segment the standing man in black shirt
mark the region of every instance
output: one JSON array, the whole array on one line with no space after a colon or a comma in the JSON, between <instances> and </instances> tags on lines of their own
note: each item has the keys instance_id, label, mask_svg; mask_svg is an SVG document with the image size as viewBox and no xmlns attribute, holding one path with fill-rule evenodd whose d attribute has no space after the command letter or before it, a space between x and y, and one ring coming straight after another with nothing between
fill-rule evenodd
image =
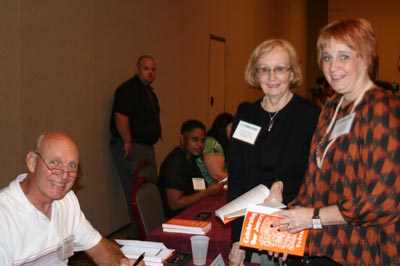
<instances>
[{"instance_id":1,"label":"standing man in black shirt","mask_svg":"<svg viewBox=\"0 0 400 266\"><path fill-rule=\"evenodd\" d=\"M156 164L155 153L153 145L161 138L160 109L157 97L151 86L156 76L156 65L155 61L151 56L143 55L138 58L137 62L136 75L123 83L118 87L115 93L110 124L110 128L112 137L111 142L111 150L123 187L128 206L129 213L132 224L136 225L131 206L131 197L134 181L134 172L138 164L142 160L147 160Z\"/></svg>"}]
</instances>

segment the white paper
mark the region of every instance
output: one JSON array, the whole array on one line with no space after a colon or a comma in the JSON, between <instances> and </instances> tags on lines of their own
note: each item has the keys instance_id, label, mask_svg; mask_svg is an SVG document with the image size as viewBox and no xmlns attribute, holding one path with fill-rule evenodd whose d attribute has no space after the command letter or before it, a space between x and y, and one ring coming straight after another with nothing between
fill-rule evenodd
<instances>
[{"instance_id":1,"label":"white paper","mask_svg":"<svg viewBox=\"0 0 400 266\"><path fill-rule=\"evenodd\" d=\"M225 266L224 260L223 259L221 253L218 254L218 255L210 265L211 266Z\"/></svg>"},{"instance_id":2,"label":"white paper","mask_svg":"<svg viewBox=\"0 0 400 266\"><path fill-rule=\"evenodd\" d=\"M243 141L250 144L254 145L256 139L259 133L260 133L261 127L244 121L240 121L233 134L232 137L233 138Z\"/></svg>"},{"instance_id":3,"label":"white paper","mask_svg":"<svg viewBox=\"0 0 400 266\"><path fill-rule=\"evenodd\" d=\"M200 177L193 177L192 179L193 187L195 191L204 190L206 188L205 183L205 182L204 178Z\"/></svg>"},{"instance_id":4,"label":"white paper","mask_svg":"<svg viewBox=\"0 0 400 266\"><path fill-rule=\"evenodd\" d=\"M175 249L167 249L163 243L159 242L142 241L136 240L122 240L118 239L114 241L116 241L119 245L123 245L121 250L126 257L130 259L136 259L145 251L145 255L144 260L146 261L161 262L167 258Z\"/></svg>"},{"instance_id":5,"label":"white paper","mask_svg":"<svg viewBox=\"0 0 400 266\"><path fill-rule=\"evenodd\" d=\"M246 209L249 204L258 204L264 202L265 198L269 197L269 190L264 184L260 184L249 191L223 206L215 211L215 215L223 221L225 217L228 218L232 218L237 217L244 216Z\"/></svg>"}]
</instances>

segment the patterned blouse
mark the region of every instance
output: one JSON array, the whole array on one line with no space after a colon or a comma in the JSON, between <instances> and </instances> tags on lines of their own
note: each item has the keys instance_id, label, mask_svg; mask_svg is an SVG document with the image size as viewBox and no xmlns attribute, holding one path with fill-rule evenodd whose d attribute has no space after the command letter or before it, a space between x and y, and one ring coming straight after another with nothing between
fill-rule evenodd
<instances>
[{"instance_id":1,"label":"patterned blouse","mask_svg":"<svg viewBox=\"0 0 400 266\"><path fill-rule=\"evenodd\" d=\"M208 136L205 141L205 145L204 147L203 154L207 153L208 154L217 154L222 155L225 159L224 151L222 147L218 141L214 138L210 136ZM207 183L208 184L212 183L214 180L209 174L207 170L203 159L201 155L200 157L196 158L196 162L203 176ZM224 171L227 171L226 166L226 162L224 166Z\"/></svg>"},{"instance_id":2,"label":"patterned blouse","mask_svg":"<svg viewBox=\"0 0 400 266\"><path fill-rule=\"evenodd\" d=\"M332 97L327 103L322 111L312 142L309 160L309 165L304 182L297 197L289 206L299 205L309 207L322 207L330 205L337 205L347 224L341 225L325 225L322 230L310 230L308 242L308 252L310 256L327 256L343 265L400 265L400 99L398 94L379 88L375 88L367 91L359 103L354 109L355 116L349 133L336 138L328 148L320 170L316 161L316 153L321 158L328 141L323 137L330 122L341 97L337 95ZM350 114L354 103L339 109L336 121Z\"/></svg>"}]
</instances>

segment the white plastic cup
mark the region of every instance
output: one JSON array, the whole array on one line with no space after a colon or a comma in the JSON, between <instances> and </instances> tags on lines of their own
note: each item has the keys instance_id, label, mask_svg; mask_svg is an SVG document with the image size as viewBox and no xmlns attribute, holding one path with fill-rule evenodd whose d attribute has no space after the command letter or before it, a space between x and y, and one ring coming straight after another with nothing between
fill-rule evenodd
<instances>
[{"instance_id":1,"label":"white plastic cup","mask_svg":"<svg viewBox=\"0 0 400 266\"><path fill-rule=\"evenodd\" d=\"M195 265L205 265L206 263L208 248L209 241L209 237L205 236L193 236L190 238L191 242L192 251L193 263Z\"/></svg>"}]
</instances>

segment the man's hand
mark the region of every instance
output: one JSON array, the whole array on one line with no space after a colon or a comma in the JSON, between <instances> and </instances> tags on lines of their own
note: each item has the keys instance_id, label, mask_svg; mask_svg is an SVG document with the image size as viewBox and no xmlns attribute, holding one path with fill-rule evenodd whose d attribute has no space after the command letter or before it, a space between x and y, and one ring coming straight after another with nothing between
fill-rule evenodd
<instances>
[{"instance_id":1,"label":"man's hand","mask_svg":"<svg viewBox=\"0 0 400 266\"><path fill-rule=\"evenodd\" d=\"M125 158L129 155L132 150L132 144L129 140L129 142L124 142L124 158Z\"/></svg>"},{"instance_id":2,"label":"man's hand","mask_svg":"<svg viewBox=\"0 0 400 266\"><path fill-rule=\"evenodd\" d=\"M240 250L240 246L239 242L236 242L232 244L232 247L228 257L229 261L229 266L242 266L244 265L245 253L246 253L245 250L241 249Z\"/></svg>"},{"instance_id":3,"label":"man's hand","mask_svg":"<svg viewBox=\"0 0 400 266\"><path fill-rule=\"evenodd\" d=\"M120 265L121 266L133 266L136 261L137 260L126 259L128 258L123 258L122 260L121 258ZM139 264L136 264L140 266L145 266L143 259L140 263L139 261Z\"/></svg>"}]
</instances>

